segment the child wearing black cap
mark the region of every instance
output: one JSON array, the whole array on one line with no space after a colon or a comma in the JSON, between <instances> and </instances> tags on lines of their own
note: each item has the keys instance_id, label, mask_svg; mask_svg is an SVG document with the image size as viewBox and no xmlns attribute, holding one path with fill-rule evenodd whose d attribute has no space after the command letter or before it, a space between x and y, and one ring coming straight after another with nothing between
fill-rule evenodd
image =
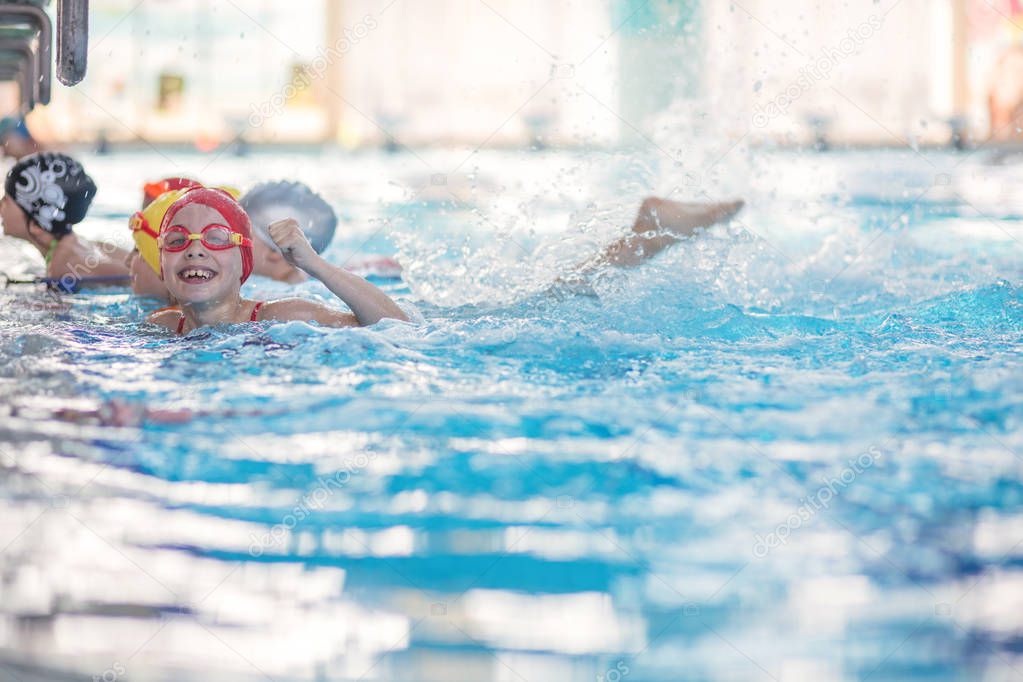
<instances>
[{"instance_id":1,"label":"child wearing black cap","mask_svg":"<svg viewBox=\"0 0 1023 682\"><path fill-rule=\"evenodd\" d=\"M96 192L96 185L79 162L63 153L42 152L24 157L13 166L6 177L4 198L0 201L0 218L6 235L27 241L38 249L46 264L46 278L59 282L68 289L75 289L79 283L93 279L113 280L123 277L126 284L129 271L126 265L127 251L106 243L100 244L75 236L72 227L83 220Z\"/></svg>"}]
</instances>

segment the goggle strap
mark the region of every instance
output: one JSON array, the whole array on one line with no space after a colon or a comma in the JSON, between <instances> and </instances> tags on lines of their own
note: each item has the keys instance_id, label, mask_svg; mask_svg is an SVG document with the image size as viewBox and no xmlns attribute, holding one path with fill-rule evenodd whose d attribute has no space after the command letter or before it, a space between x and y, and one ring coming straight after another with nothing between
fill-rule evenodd
<instances>
[{"instance_id":1,"label":"goggle strap","mask_svg":"<svg viewBox=\"0 0 1023 682\"><path fill-rule=\"evenodd\" d=\"M131 227L133 231L141 231L155 239L159 239L159 234L150 227L147 220L141 212L137 212L132 216L131 223Z\"/></svg>"}]
</instances>

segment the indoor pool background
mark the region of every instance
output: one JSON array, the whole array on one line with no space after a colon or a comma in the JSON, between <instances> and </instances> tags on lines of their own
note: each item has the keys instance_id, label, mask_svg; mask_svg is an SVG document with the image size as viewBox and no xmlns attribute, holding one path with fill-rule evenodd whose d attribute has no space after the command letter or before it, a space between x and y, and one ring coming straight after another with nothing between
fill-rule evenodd
<instances>
[{"instance_id":1,"label":"indoor pool background","mask_svg":"<svg viewBox=\"0 0 1023 682\"><path fill-rule=\"evenodd\" d=\"M690 173L657 155L481 152L452 174L465 154L193 156L160 152L84 159L102 187L87 232L123 238L142 180L181 171L246 186L255 180L298 176L325 192L345 221L328 257L338 263L360 254L400 252L408 282L379 281L422 313L424 322L335 331L298 323L205 330L175 339L139 323L149 305L118 289L52 299L14 287L0 293L0 392L19 412L0 426L0 679L251 680L1002 680L1023 678L1023 436L1021 390L1023 168L989 155L901 151L796 155L737 150L705 173ZM591 282L596 298L547 284L631 220L643 195L673 193L673 197L744 196L749 205L732 225L717 227L636 270L604 273ZM118 427L78 426L51 417L62 406L93 409L109 399L201 413L194 421ZM8 273L39 266L20 246L5 239L0 262ZM286 289L255 278L244 291L255 298L281 294ZM324 297L325 288L307 283L302 292Z\"/></svg>"}]
</instances>

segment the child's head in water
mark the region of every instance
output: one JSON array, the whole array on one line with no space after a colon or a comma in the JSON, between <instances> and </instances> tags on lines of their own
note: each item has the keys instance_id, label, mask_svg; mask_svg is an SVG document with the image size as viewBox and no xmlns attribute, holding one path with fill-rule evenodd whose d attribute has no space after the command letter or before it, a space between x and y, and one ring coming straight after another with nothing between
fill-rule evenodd
<instances>
[{"instance_id":1,"label":"child's head in water","mask_svg":"<svg viewBox=\"0 0 1023 682\"><path fill-rule=\"evenodd\" d=\"M142 210L130 216L129 224L136 247L129 264L133 292L137 295L166 300L170 295L159 274L159 250L157 246L158 232L164 215L174 200L180 196L186 188L201 186L198 182L183 178L167 178L157 182L145 183Z\"/></svg>"},{"instance_id":2,"label":"child's head in water","mask_svg":"<svg viewBox=\"0 0 1023 682\"><path fill-rule=\"evenodd\" d=\"M71 233L73 225L83 220L96 192L96 185L78 162L64 154L44 152L25 156L11 168L6 177L4 198L0 201L0 217L3 223L4 234L38 244L59 240Z\"/></svg>"},{"instance_id":3,"label":"child's head in water","mask_svg":"<svg viewBox=\"0 0 1023 682\"><path fill-rule=\"evenodd\" d=\"M143 188L143 194L142 209L144 210L154 202L162 195L168 192L188 189L203 186L197 181L183 177L169 177L155 182L147 182Z\"/></svg>"},{"instance_id":4,"label":"child's head in water","mask_svg":"<svg viewBox=\"0 0 1023 682\"><path fill-rule=\"evenodd\" d=\"M292 218L297 221L316 252L322 254L331 243L337 224L337 217L331 206L308 186L300 182L277 181L258 184L243 196L240 202L250 218L255 236L253 249L256 274L287 282L295 283L305 280L305 274L287 262L274 244L267 230L270 224L286 218Z\"/></svg>"},{"instance_id":5,"label":"child's head in water","mask_svg":"<svg viewBox=\"0 0 1023 682\"><path fill-rule=\"evenodd\" d=\"M275 246L266 229L273 222L286 218L296 218L317 253L322 253L328 246L336 229L337 217L329 204L302 182L264 182L256 186L241 199L241 205L249 215L254 229L253 248L253 273L283 282L296 283L305 280L305 274L286 260ZM131 225L137 246L142 256L133 258L131 268L133 291L138 295L167 299L171 297L159 273L159 254L155 244L156 234L164 212L184 190L202 185L186 178L168 178L157 182L146 184L143 210L133 215ZM236 198L237 193L227 188L220 189L227 189Z\"/></svg>"},{"instance_id":6,"label":"child's head in water","mask_svg":"<svg viewBox=\"0 0 1023 682\"><path fill-rule=\"evenodd\" d=\"M274 244L289 262L318 280L352 310L347 312L305 299L289 298L270 301L251 301L241 297L240 288L254 268L251 224L245 211L228 193L217 189L197 188L187 190L167 208L158 235L161 274L169 292L180 304L180 308L163 309L150 315L149 321L182 334L204 326L264 321L304 321L339 327L374 324L385 318L408 321L408 317L389 296L371 283L328 262L315 251L296 220L287 218L268 225L268 231Z\"/></svg>"},{"instance_id":7,"label":"child's head in water","mask_svg":"<svg viewBox=\"0 0 1023 682\"><path fill-rule=\"evenodd\" d=\"M145 184L142 208L130 218L129 224L136 248L129 264L133 292L137 295L166 300L172 299L160 275L160 254L157 244L158 232L164 216L170 207L186 190L203 186L198 181L179 177L171 177L158 181ZM237 197L237 191L227 187L217 187L223 190Z\"/></svg>"},{"instance_id":8,"label":"child's head in water","mask_svg":"<svg viewBox=\"0 0 1023 682\"><path fill-rule=\"evenodd\" d=\"M253 271L252 237L250 221L245 212L231 196L223 190L206 188L193 188L183 192L166 211L159 232L160 263L162 279L169 293L180 303L190 305L218 303L239 295L240 287Z\"/></svg>"}]
</instances>

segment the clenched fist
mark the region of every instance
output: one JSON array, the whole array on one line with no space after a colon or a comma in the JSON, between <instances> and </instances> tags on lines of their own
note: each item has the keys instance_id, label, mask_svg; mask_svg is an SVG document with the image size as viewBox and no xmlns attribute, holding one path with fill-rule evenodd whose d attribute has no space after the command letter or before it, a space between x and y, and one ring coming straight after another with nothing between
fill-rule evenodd
<instances>
[{"instance_id":1,"label":"clenched fist","mask_svg":"<svg viewBox=\"0 0 1023 682\"><path fill-rule=\"evenodd\" d=\"M268 231L270 236L286 260L293 265L300 268L305 268L318 256L295 219L288 218L269 224Z\"/></svg>"}]
</instances>

